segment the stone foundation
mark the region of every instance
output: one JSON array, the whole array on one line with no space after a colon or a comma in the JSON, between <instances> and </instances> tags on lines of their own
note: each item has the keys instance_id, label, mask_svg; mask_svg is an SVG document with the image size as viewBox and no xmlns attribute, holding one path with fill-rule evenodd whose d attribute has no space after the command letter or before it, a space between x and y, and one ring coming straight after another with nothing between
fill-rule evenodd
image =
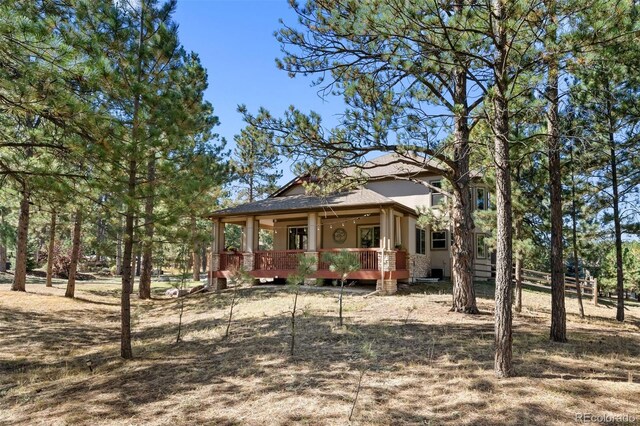
<instances>
[{"instance_id":1,"label":"stone foundation","mask_svg":"<svg viewBox=\"0 0 640 426\"><path fill-rule=\"evenodd\" d=\"M377 280L376 285L376 290L382 295L389 295L393 294L397 292L397 280L393 279L388 279L384 280Z\"/></svg>"},{"instance_id":2,"label":"stone foundation","mask_svg":"<svg viewBox=\"0 0 640 426\"><path fill-rule=\"evenodd\" d=\"M219 291L223 290L227 288L227 279L225 278L219 278L216 277L212 278L212 287L214 291Z\"/></svg>"}]
</instances>

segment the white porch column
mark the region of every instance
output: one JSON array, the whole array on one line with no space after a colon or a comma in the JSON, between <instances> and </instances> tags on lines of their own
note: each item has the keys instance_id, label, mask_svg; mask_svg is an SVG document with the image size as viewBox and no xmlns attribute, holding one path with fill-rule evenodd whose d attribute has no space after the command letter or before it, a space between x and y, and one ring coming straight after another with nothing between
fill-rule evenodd
<instances>
[{"instance_id":1,"label":"white porch column","mask_svg":"<svg viewBox=\"0 0 640 426\"><path fill-rule=\"evenodd\" d=\"M387 249L392 250L394 250L396 241L395 232L395 217L391 208L390 207L387 211L388 227L388 242L389 240Z\"/></svg>"},{"instance_id":2,"label":"white porch column","mask_svg":"<svg viewBox=\"0 0 640 426\"><path fill-rule=\"evenodd\" d=\"M255 236L254 227L254 216L249 216L246 220L246 225L244 229L243 235L244 239L243 244L243 252L254 253L254 240Z\"/></svg>"},{"instance_id":3,"label":"white porch column","mask_svg":"<svg viewBox=\"0 0 640 426\"><path fill-rule=\"evenodd\" d=\"M255 220L254 223L254 234L253 247L253 251L255 251L259 250L260 236L260 224L259 220Z\"/></svg>"},{"instance_id":4,"label":"white porch column","mask_svg":"<svg viewBox=\"0 0 640 426\"><path fill-rule=\"evenodd\" d=\"M254 268L254 250L255 234L254 225L255 221L253 216L248 216L246 220L244 229L243 230L243 266L246 271L252 271Z\"/></svg>"},{"instance_id":5,"label":"white porch column","mask_svg":"<svg viewBox=\"0 0 640 426\"><path fill-rule=\"evenodd\" d=\"M215 234L217 248L216 252L220 252L224 251L225 247L225 226L224 222L218 220L217 224Z\"/></svg>"},{"instance_id":6,"label":"white porch column","mask_svg":"<svg viewBox=\"0 0 640 426\"><path fill-rule=\"evenodd\" d=\"M317 252L317 248L318 243L317 236L317 212L309 212L308 215L307 227L308 239L308 252Z\"/></svg>"},{"instance_id":7,"label":"white porch column","mask_svg":"<svg viewBox=\"0 0 640 426\"><path fill-rule=\"evenodd\" d=\"M387 250L388 232L388 221L387 214L385 209L380 209L380 248L386 250Z\"/></svg>"},{"instance_id":8,"label":"white porch column","mask_svg":"<svg viewBox=\"0 0 640 426\"><path fill-rule=\"evenodd\" d=\"M218 244L216 244L217 240L218 228L219 224L219 220L215 220L212 222L211 231L211 252L212 254L219 253L219 248Z\"/></svg>"},{"instance_id":9,"label":"white porch column","mask_svg":"<svg viewBox=\"0 0 640 426\"><path fill-rule=\"evenodd\" d=\"M220 252L224 250L224 223L219 220L215 220L212 222L211 235L212 238L211 243L211 256L209 264L208 285L218 290L222 287L222 282L224 279L214 277L215 272L220 270Z\"/></svg>"},{"instance_id":10,"label":"white porch column","mask_svg":"<svg viewBox=\"0 0 640 426\"><path fill-rule=\"evenodd\" d=\"M393 251L393 237L395 225L393 210L389 209L381 209L380 214L380 222L381 248L378 254L378 263L382 278L377 280L376 289L382 294L394 294L397 290L397 281L389 277L392 271L395 271L395 251Z\"/></svg>"}]
</instances>

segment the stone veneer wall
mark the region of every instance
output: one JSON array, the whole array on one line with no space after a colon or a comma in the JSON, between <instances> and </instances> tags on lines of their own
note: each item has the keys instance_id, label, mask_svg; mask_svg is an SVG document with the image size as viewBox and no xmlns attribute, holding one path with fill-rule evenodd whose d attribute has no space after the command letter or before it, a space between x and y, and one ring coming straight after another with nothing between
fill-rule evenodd
<instances>
[{"instance_id":1,"label":"stone veneer wall","mask_svg":"<svg viewBox=\"0 0 640 426\"><path fill-rule=\"evenodd\" d=\"M421 278L428 277L429 273L430 265L430 259L428 255L418 254L413 255L408 255L408 266L410 279L413 278Z\"/></svg>"}]
</instances>

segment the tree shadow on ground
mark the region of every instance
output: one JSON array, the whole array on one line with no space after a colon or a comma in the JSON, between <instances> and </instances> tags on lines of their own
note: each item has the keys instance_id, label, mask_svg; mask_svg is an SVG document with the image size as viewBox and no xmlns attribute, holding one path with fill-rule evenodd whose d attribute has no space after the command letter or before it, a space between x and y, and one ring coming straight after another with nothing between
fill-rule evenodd
<instances>
[{"instance_id":1,"label":"tree shadow on ground","mask_svg":"<svg viewBox=\"0 0 640 426\"><path fill-rule=\"evenodd\" d=\"M355 318L347 318L347 327L337 328L335 316L310 312L298 318L297 344L294 356L289 355L290 330L288 315L240 318L232 322L230 339L223 339L214 331L225 327L225 318L200 318L184 320L184 341L175 345L176 323L144 324L135 333L134 350L139 358L127 363L117 358L119 331L118 315L97 305L93 322L83 320L84 310L70 310L57 317L19 310L2 311L0 321L4 357L0 355L0 384L7 383L18 373L37 378L38 386L27 395L13 391L0 400L0 407L20 407L23 423L38 422L44 410L71 423L89 422L82 414L88 407L103 420L124 421L139 415L141 407L152 407L154 417L168 415L177 395L212 395L215 406L230 410L257 395L271 395L270 404L287 404L292 396L311 399L320 396L328 403L349 405L359 368L365 367L372 382L378 377L393 378L411 372L411 377L392 386L366 382L363 391L367 396L359 409L366 420L367 409L383 414L385 419L402 419L402 423L457 423L464 419L461 413L473 413L481 423L492 424L478 416L488 409L488 402L472 398L450 399L456 383L472 395L492 395L497 386L485 377L493 370L493 324L490 317L476 315L473 324L450 321L431 322L428 318L404 324L397 321L360 322ZM624 377L624 368L611 364L594 373L590 367L569 361L581 356L638 358L638 345L622 353L616 336L605 335L596 341L588 333L576 334L575 343L555 344L548 342L546 331L527 325L516 326L514 344L515 364L527 367L521 373L533 380L598 378L615 382ZM561 413L532 403L519 406L506 424L518 424L525 419L533 423L553 423ZM227 310L230 298L228 294L211 295L190 299L184 308L198 314L204 312L200 304ZM147 314L169 313L177 320L178 303L159 304L152 302L141 305ZM578 399L588 394L593 398L606 397L595 385L580 383L571 390ZM190 420L232 424L237 420L220 413L199 416L195 408ZM282 293L268 289L243 289L244 300L258 300ZM321 420L299 412L287 418L292 422L340 422L330 414ZM417 400L413 389L422 382L430 392ZM44 376L63 369L65 380L47 380ZM424 404L430 407L431 414L411 410L412 404ZM365 355L364 345L371 345L376 356ZM86 359L92 359L95 371L88 374ZM515 392L524 385L514 386Z\"/></svg>"}]
</instances>

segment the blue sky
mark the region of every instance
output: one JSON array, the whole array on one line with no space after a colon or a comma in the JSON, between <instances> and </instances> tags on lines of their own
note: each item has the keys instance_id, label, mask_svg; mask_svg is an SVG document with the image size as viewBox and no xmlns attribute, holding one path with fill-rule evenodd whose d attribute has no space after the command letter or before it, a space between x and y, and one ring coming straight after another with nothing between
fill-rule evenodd
<instances>
[{"instance_id":1,"label":"blue sky","mask_svg":"<svg viewBox=\"0 0 640 426\"><path fill-rule=\"evenodd\" d=\"M217 130L231 144L234 137L244 126L241 115L236 111L238 104L246 104L250 112L256 112L261 105L280 117L288 106L292 104L304 111L314 110L320 113L327 124L335 123L335 115L342 111L343 105L339 98L324 100L317 95L318 88L311 87L312 79L303 77L290 78L285 71L278 70L274 59L281 56L280 46L273 34L280 27L279 18L292 25L297 21L286 0L178 0L177 12L174 16L179 25L179 36L186 49L197 52L208 71L210 85L205 96L213 105L221 123ZM285 164L283 182L291 179L292 175Z\"/></svg>"}]
</instances>

